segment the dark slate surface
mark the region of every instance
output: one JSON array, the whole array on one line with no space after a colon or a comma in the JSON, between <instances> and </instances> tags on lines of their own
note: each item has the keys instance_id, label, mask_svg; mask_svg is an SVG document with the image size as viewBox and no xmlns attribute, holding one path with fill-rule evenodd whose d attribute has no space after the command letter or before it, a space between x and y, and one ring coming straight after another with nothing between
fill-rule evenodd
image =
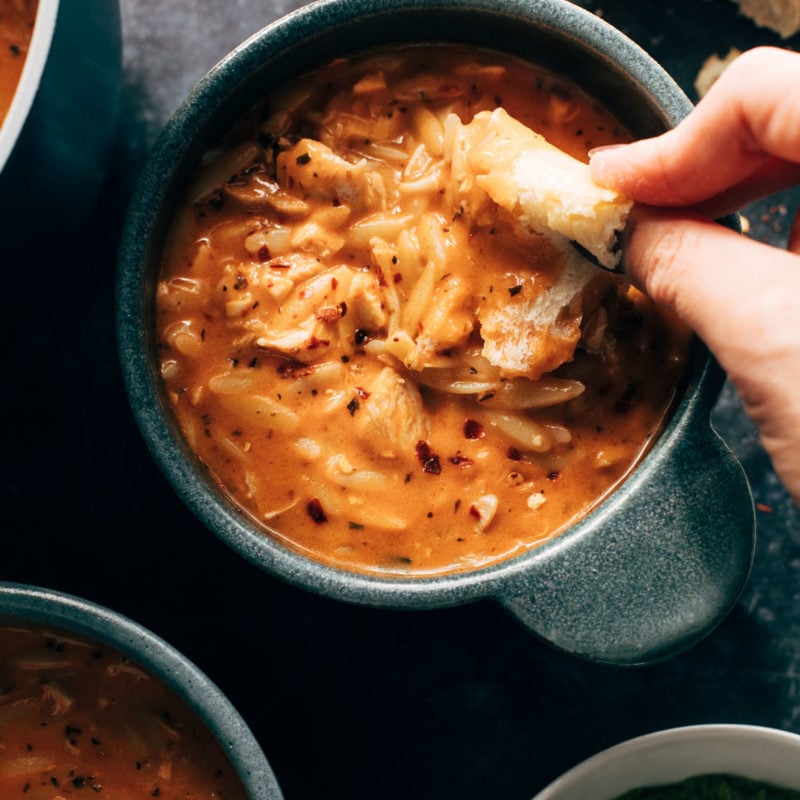
<instances>
[{"instance_id":1,"label":"dark slate surface","mask_svg":"<svg viewBox=\"0 0 800 800\"><path fill-rule=\"evenodd\" d=\"M124 71L117 145L102 198L88 231L54 241L44 230L10 262L4 258L6 354L1 402L4 437L0 578L68 591L122 612L169 640L219 684L244 716L266 751L287 798L402 798L524 800L582 758L631 736L671 726L707 722L747 722L800 731L800 512L780 485L733 391L726 386L714 415L715 424L746 467L758 508L759 536L753 574L734 611L710 637L675 659L635 670L597 666L554 652L529 635L491 602L428 612L383 611L340 604L294 589L243 562L206 531L179 502L152 462L129 414L117 365L113 331L114 268L122 215L138 171L161 126L198 78L224 54L257 28L300 4L283 0L122 0ZM800 45L800 36L786 42L739 16L731 0L669 0L660 4L612 0L582 4L630 35L664 65L694 100L693 79L707 55L762 44ZM791 192L759 202L746 210L754 235L782 245L800 197Z\"/></svg>"}]
</instances>

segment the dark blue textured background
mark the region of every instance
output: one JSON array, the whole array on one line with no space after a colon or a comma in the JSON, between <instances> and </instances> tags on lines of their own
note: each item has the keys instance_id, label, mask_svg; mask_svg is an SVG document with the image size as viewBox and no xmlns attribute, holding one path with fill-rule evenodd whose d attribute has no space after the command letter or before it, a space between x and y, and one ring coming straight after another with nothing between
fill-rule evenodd
<instances>
[{"instance_id":1,"label":"dark blue textured background","mask_svg":"<svg viewBox=\"0 0 800 800\"><path fill-rule=\"evenodd\" d=\"M758 507L759 538L753 574L735 610L706 641L668 662L632 671L598 666L557 654L531 637L491 602L429 612L391 612L344 605L292 588L243 562L208 533L179 502L150 459L126 405L112 333L114 268L122 215L138 171L163 123L193 85L220 57L258 28L300 4L286 0L121 0L124 70L118 138L107 182L89 230L55 240L31 241L4 268L5 373L0 398L4 436L2 519L0 523L0 579L34 583L80 595L132 617L178 647L222 688L245 717L266 752L287 798L525 800L582 758L629 737L666 727L703 722L753 722L800 732L800 513L779 483L734 393L726 386L713 418L745 466ZM655 3L609 0L581 3L637 40L695 100L693 81L705 57L764 43L800 47L800 36L785 42L741 17L731 0L669 0ZM793 191L746 208L752 235L782 245L800 196Z\"/></svg>"}]
</instances>

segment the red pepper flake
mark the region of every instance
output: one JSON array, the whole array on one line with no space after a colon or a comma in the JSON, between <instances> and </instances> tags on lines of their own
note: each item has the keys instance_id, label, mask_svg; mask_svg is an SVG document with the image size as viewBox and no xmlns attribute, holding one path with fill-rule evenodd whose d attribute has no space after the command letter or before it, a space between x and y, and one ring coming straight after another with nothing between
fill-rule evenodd
<instances>
[{"instance_id":1,"label":"red pepper flake","mask_svg":"<svg viewBox=\"0 0 800 800\"><path fill-rule=\"evenodd\" d=\"M481 514L478 508L474 504L470 506L468 513L472 516L479 520L481 519Z\"/></svg>"},{"instance_id":2,"label":"red pepper flake","mask_svg":"<svg viewBox=\"0 0 800 800\"><path fill-rule=\"evenodd\" d=\"M306 165L311 161L311 157L309 153L305 153L300 155L296 158L296 164L300 166Z\"/></svg>"},{"instance_id":3,"label":"red pepper flake","mask_svg":"<svg viewBox=\"0 0 800 800\"><path fill-rule=\"evenodd\" d=\"M370 396L369 392L361 387L355 387L355 391L357 395L360 399L366 399Z\"/></svg>"},{"instance_id":4,"label":"red pepper flake","mask_svg":"<svg viewBox=\"0 0 800 800\"><path fill-rule=\"evenodd\" d=\"M485 437L485 431L481 423L473 419L466 419L464 426L464 434L465 438L472 440L480 439Z\"/></svg>"},{"instance_id":5,"label":"red pepper flake","mask_svg":"<svg viewBox=\"0 0 800 800\"><path fill-rule=\"evenodd\" d=\"M307 504L307 512L313 521L319 525L328 521L320 500L316 498L312 498Z\"/></svg>"},{"instance_id":6,"label":"red pepper flake","mask_svg":"<svg viewBox=\"0 0 800 800\"><path fill-rule=\"evenodd\" d=\"M757 510L764 513L773 513L773 508L769 505L760 502L756 504Z\"/></svg>"},{"instance_id":7,"label":"red pepper flake","mask_svg":"<svg viewBox=\"0 0 800 800\"><path fill-rule=\"evenodd\" d=\"M363 329L356 329L354 335L354 342L356 346L360 346L371 340L371 337L367 331Z\"/></svg>"},{"instance_id":8,"label":"red pepper flake","mask_svg":"<svg viewBox=\"0 0 800 800\"><path fill-rule=\"evenodd\" d=\"M474 462L473 460L467 457L461 455L457 455L448 459L450 463L462 469L472 466Z\"/></svg>"},{"instance_id":9,"label":"red pepper flake","mask_svg":"<svg viewBox=\"0 0 800 800\"><path fill-rule=\"evenodd\" d=\"M430 474L441 474L441 466L439 456L433 452L429 444L425 440L420 440L417 444L416 449L418 458L422 466L424 472Z\"/></svg>"},{"instance_id":10,"label":"red pepper flake","mask_svg":"<svg viewBox=\"0 0 800 800\"><path fill-rule=\"evenodd\" d=\"M398 272L393 275L393 282L396 284L402 282L403 277L401 273Z\"/></svg>"},{"instance_id":11,"label":"red pepper flake","mask_svg":"<svg viewBox=\"0 0 800 800\"><path fill-rule=\"evenodd\" d=\"M509 295L513 297L514 296L520 293L522 289L522 285L521 284L517 284L517 285L508 288Z\"/></svg>"},{"instance_id":12,"label":"red pepper flake","mask_svg":"<svg viewBox=\"0 0 800 800\"><path fill-rule=\"evenodd\" d=\"M257 253L257 257L260 262L264 262L268 261L271 257L271 253L269 247L265 244L258 249Z\"/></svg>"},{"instance_id":13,"label":"red pepper flake","mask_svg":"<svg viewBox=\"0 0 800 800\"><path fill-rule=\"evenodd\" d=\"M546 474L548 475L546 476L548 480L553 481L559 478L560 474L558 470L552 470Z\"/></svg>"},{"instance_id":14,"label":"red pepper flake","mask_svg":"<svg viewBox=\"0 0 800 800\"><path fill-rule=\"evenodd\" d=\"M282 378L293 379L301 378L313 374L314 370L311 366L295 362L284 362L278 366L276 371Z\"/></svg>"},{"instance_id":15,"label":"red pepper flake","mask_svg":"<svg viewBox=\"0 0 800 800\"><path fill-rule=\"evenodd\" d=\"M507 451L507 456L510 460L517 461L521 460L521 453L516 447L510 446Z\"/></svg>"},{"instance_id":16,"label":"red pepper flake","mask_svg":"<svg viewBox=\"0 0 800 800\"><path fill-rule=\"evenodd\" d=\"M269 265L271 269L283 270L287 270L291 268L289 264L281 263L273 263Z\"/></svg>"},{"instance_id":17,"label":"red pepper flake","mask_svg":"<svg viewBox=\"0 0 800 800\"><path fill-rule=\"evenodd\" d=\"M315 336L312 336L306 349L311 350L317 349L321 346L326 346L330 343L329 340L323 340L319 339Z\"/></svg>"},{"instance_id":18,"label":"red pepper flake","mask_svg":"<svg viewBox=\"0 0 800 800\"><path fill-rule=\"evenodd\" d=\"M386 286L387 284L386 280L385 275L380 265L376 264L374 267L374 271L377 279L380 286Z\"/></svg>"},{"instance_id":19,"label":"red pepper flake","mask_svg":"<svg viewBox=\"0 0 800 800\"><path fill-rule=\"evenodd\" d=\"M359 402L357 398L352 398L346 407L351 416L354 416L356 412L360 406Z\"/></svg>"},{"instance_id":20,"label":"red pepper flake","mask_svg":"<svg viewBox=\"0 0 800 800\"><path fill-rule=\"evenodd\" d=\"M237 273L233 288L238 291L247 288L248 282L245 276L241 272L237 272Z\"/></svg>"}]
</instances>

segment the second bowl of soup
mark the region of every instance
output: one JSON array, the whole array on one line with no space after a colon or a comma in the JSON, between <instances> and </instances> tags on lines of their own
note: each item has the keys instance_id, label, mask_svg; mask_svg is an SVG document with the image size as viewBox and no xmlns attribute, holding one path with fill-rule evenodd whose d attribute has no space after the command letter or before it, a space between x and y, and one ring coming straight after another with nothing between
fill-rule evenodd
<instances>
[{"instance_id":1,"label":"second bowl of soup","mask_svg":"<svg viewBox=\"0 0 800 800\"><path fill-rule=\"evenodd\" d=\"M597 659L631 664L660 657L696 641L723 617L746 579L753 547L753 508L741 470L709 427L708 415L723 378L707 354L683 327L623 280L589 263L569 238L532 224L520 207L546 208L558 218L563 197L537 193L516 172L535 134L581 163L591 148L659 132L687 113L688 101L646 54L604 23L567 3L507 4L500 11L481 4L322 2L308 7L257 34L210 73L169 123L152 156L128 221L120 266L119 333L130 398L145 436L173 484L210 528L250 559L289 580L344 600L416 608L493 597L554 645Z\"/></svg>"}]
</instances>

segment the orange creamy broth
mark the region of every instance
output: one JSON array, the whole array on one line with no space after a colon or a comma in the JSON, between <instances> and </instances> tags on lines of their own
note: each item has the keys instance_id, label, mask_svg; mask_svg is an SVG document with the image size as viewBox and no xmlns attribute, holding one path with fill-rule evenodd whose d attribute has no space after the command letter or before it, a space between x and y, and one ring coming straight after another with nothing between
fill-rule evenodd
<instances>
[{"instance_id":1,"label":"orange creamy broth","mask_svg":"<svg viewBox=\"0 0 800 800\"><path fill-rule=\"evenodd\" d=\"M104 646L46 629L8 626L0 626L0 795L3 799L50 800L57 798L108 798L127 800L155 797L189 800L246 800L246 794L224 754L197 717L163 685L127 659Z\"/></svg>"},{"instance_id":2,"label":"orange creamy broth","mask_svg":"<svg viewBox=\"0 0 800 800\"><path fill-rule=\"evenodd\" d=\"M563 324L575 328L569 357L563 365L547 350L555 340L546 330L539 338L541 369L515 375L488 363L480 348L492 314L530 302L559 279L559 253L545 241L521 242L502 214L489 222L468 219L454 204L438 131L451 111L465 124L478 112L500 106L560 148L584 159L589 148L629 138L618 122L572 85L534 66L496 53L438 46L384 52L338 62L287 87L244 121L205 162L177 214L164 256L157 302L161 372L183 433L215 479L269 534L318 560L361 572L421 575L458 571L499 561L547 540L583 516L616 486L641 456L665 419L684 361L687 334L639 293L598 272ZM540 391L551 398L543 407L518 410L514 397ZM331 151L349 164L343 175L336 173ZM459 394L470 381L484 382L475 394Z\"/></svg>"},{"instance_id":3,"label":"orange creamy broth","mask_svg":"<svg viewBox=\"0 0 800 800\"><path fill-rule=\"evenodd\" d=\"M2 124L9 108L24 65L33 29L38 0L0 0L0 124Z\"/></svg>"}]
</instances>

